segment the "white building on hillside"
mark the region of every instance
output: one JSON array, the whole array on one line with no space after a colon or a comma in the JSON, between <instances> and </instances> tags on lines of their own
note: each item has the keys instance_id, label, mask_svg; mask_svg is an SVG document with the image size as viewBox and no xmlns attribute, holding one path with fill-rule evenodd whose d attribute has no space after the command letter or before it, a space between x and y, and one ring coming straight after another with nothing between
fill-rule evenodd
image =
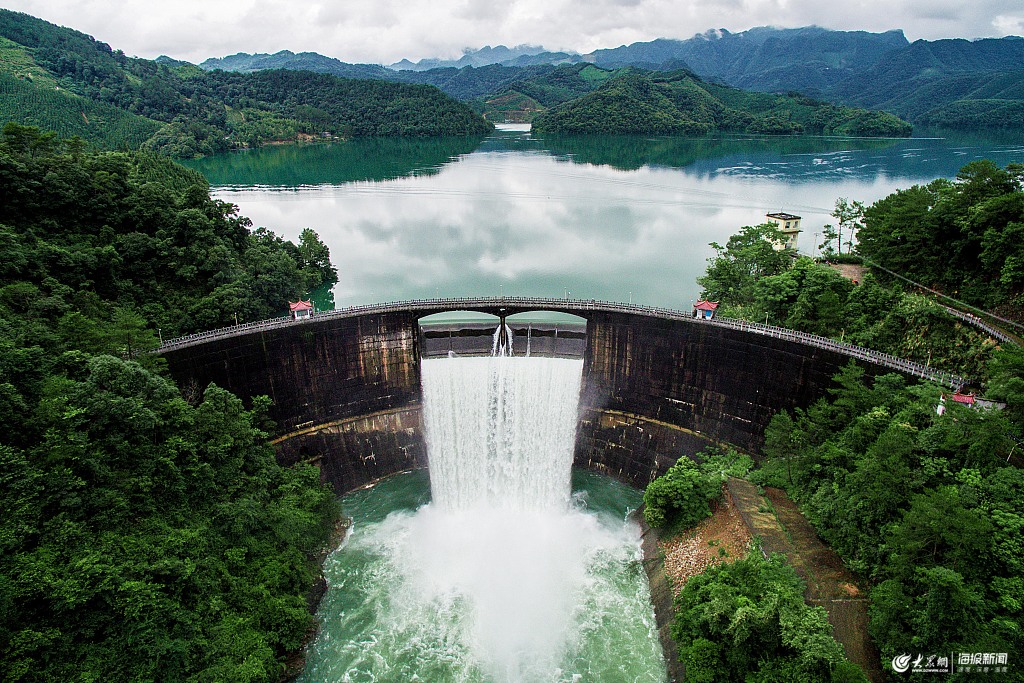
<instances>
[{"instance_id":1,"label":"white building on hillside","mask_svg":"<svg viewBox=\"0 0 1024 683\"><path fill-rule=\"evenodd\" d=\"M774 223L783 234L784 237L783 242L775 244L777 250L788 249L797 250L798 240L798 236L801 231L799 227L802 217L782 212L777 213L770 213L766 215L767 222Z\"/></svg>"}]
</instances>

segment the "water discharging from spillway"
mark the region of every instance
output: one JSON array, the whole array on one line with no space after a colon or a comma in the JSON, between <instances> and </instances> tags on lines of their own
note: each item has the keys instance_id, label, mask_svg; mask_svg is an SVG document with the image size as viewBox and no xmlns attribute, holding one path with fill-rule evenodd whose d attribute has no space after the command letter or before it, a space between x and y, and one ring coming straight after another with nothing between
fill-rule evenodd
<instances>
[{"instance_id":1,"label":"water discharging from spillway","mask_svg":"<svg viewBox=\"0 0 1024 683\"><path fill-rule=\"evenodd\" d=\"M422 360L423 404L429 459L429 504L421 474L401 475L346 497L343 504L356 521L346 544L329 559L325 569L331 588L319 611L322 626L301 681L442 681L512 683L589 681L662 683L665 674L645 577L641 567L637 527L625 519L626 510L639 504L639 494L602 476L571 472L582 360L499 356Z\"/></svg>"}]
</instances>

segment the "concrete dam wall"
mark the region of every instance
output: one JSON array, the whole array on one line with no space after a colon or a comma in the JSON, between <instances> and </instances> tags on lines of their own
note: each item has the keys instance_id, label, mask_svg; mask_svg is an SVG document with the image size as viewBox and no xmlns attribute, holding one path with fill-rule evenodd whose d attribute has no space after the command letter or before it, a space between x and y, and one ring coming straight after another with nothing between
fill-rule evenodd
<instances>
[{"instance_id":1,"label":"concrete dam wall","mask_svg":"<svg viewBox=\"0 0 1024 683\"><path fill-rule=\"evenodd\" d=\"M776 411L809 405L831 385L831 376L851 360L848 353L754 331L689 319L589 305L564 309L586 320L586 333L565 334L561 339L538 331L535 355L582 355L584 361L575 464L605 473L640 488L684 455L693 455L712 443L726 443L751 452L760 448L767 423ZM380 308L371 311L325 316L295 323L277 323L167 348L162 352L179 384L193 393L214 382L246 399L267 394L273 401L274 441L282 463L313 462L340 494L396 472L426 466L420 387L420 359L425 347L448 342L434 334L431 339L420 330L419 319L442 308ZM859 359L872 375L891 369ZM517 356L523 348L521 326L515 332Z\"/></svg>"}]
</instances>

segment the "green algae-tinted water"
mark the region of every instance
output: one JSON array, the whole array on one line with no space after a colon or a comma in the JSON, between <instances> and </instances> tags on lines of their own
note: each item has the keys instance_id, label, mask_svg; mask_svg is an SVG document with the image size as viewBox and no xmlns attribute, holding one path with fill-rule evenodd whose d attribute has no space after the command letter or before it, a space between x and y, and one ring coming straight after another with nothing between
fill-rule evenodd
<instances>
[{"instance_id":1,"label":"green algae-tinted water","mask_svg":"<svg viewBox=\"0 0 1024 683\"><path fill-rule=\"evenodd\" d=\"M420 471L395 476L343 498L344 512L354 520L350 535L324 566L331 587L319 608L321 630L311 647L301 683L397 681L526 683L572 681L662 683L665 671L640 555L638 531L625 517L640 504L641 493L609 478L574 470L572 508L556 515L520 513L508 519L477 512L452 517L431 508L428 475ZM448 560L438 555L453 550L473 557ZM554 575L539 579L531 574L549 571Z\"/></svg>"}]
</instances>

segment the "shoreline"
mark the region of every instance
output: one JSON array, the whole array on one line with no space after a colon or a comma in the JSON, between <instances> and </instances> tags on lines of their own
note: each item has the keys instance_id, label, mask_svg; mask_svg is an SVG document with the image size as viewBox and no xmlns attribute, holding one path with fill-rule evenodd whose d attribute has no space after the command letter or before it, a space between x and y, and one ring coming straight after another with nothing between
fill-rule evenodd
<instances>
[{"instance_id":1,"label":"shoreline","mask_svg":"<svg viewBox=\"0 0 1024 683\"><path fill-rule=\"evenodd\" d=\"M310 557L310 562L317 567L317 575L306 594L307 609L313 618L312 622L307 630L302 643L297 649L288 653L284 659L284 670L278 679L278 683L289 683L297 679L305 669L308 647L316 637L320 628L320 623L316 616L320 604L328 590L328 585L324 572L324 566L327 558L345 542L352 525L352 519L341 515L334 525L328 541L321 550Z\"/></svg>"},{"instance_id":2,"label":"shoreline","mask_svg":"<svg viewBox=\"0 0 1024 683\"><path fill-rule=\"evenodd\" d=\"M664 559L660 549L659 530L650 527L645 521L641 508L634 514L640 527L641 535L642 565L647 576L651 602L654 610L656 624L666 669L668 683L682 683L685 679L685 669L678 656L678 646L671 634L671 628L674 618L674 597L670 582L665 570Z\"/></svg>"}]
</instances>

